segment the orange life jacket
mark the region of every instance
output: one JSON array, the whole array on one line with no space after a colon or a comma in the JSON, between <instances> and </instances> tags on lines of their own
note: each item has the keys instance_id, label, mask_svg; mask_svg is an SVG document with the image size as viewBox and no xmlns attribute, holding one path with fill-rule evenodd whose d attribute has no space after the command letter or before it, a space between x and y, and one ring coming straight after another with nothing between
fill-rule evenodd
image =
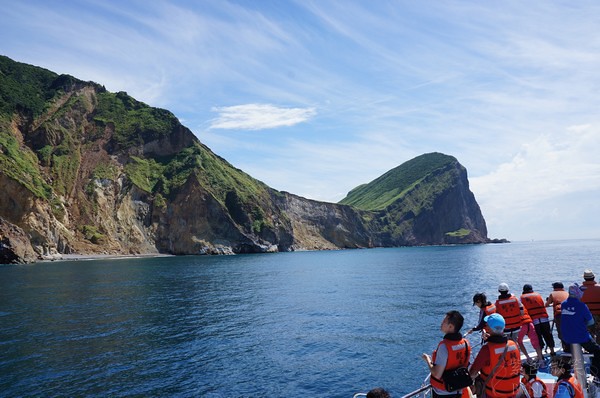
<instances>
[{"instance_id":1,"label":"orange life jacket","mask_svg":"<svg viewBox=\"0 0 600 398\"><path fill-rule=\"evenodd\" d=\"M534 292L529 293L521 294L520 298L523 305L527 310L532 319L548 318L548 314L545 307L545 303L540 293Z\"/></svg>"},{"instance_id":2,"label":"orange life jacket","mask_svg":"<svg viewBox=\"0 0 600 398\"><path fill-rule=\"evenodd\" d=\"M561 306L562 302L566 300L569 297L568 292L563 289L559 290L555 290L550 293L551 298L552 296L552 301L554 317L556 317L561 314Z\"/></svg>"},{"instance_id":3,"label":"orange life jacket","mask_svg":"<svg viewBox=\"0 0 600 398\"><path fill-rule=\"evenodd\" d=\"M529 314L526 308L523 308L523 313L521 317L521 326L526 325L530 323L532 323L532 319Z\"/></svg>"},{"instance_id":4,"label":"orange life jacket","mask_svg":"<svg viewBox=\"0 0 600 398\"><path fill-rule=\"evenodd\" d=\"M583 296L580 300L587 305L591 313L595 315L600 315L600 285L598 285L593 281L584 281L581 286L583 290Z\"/></svg>"},{"instance_id":5,"label":"orange life jacket","mask_svg":"<svg viewBox=\"0 0 600 398\"><path fill-rule=\"evenodd\" d=\"M558 380L555 384L553 391L553 396L556 395L561 385L565 388L569 388L569 394L573 393L575 395L570 395L574 398L582 398L584 397L582 389L580 384L576 380L574 376L572 376L568 379L564 379Z\"/></svg>"},{"instance_id":6,"label":"orange life jacket","mask_svg":"<svg viewBox=\"0 0 600 398\"><path fill-rule=\"evenodd\" d=\"M539 382L541 384L542 388L542 398L546 398L548 397L547 388L546 384L540 379L536 376L537 377L532 378L528 381L524 378L522 378L521 382L525 387L527 391L530 398L534 398L534 392L532 387L535 382Z\"/></svg>"},{"instance_id":7,"label":"orange life jacket","mask_svg":"<svg viewBox=\"0 0 600 398\"><path fill-rule=\"evenodd\" d=\"M486 316L489 315L490 315L496 312L496 308L495 305L490 303L490 304L485 306L483 309L484 312Z\"/></svg>"},{"instance_id":8,"label":"orange life jacket","mask_svg":"<svg viewBox=\"0 0 600 398\"><path fill-rule=\"evenodd\" d=\"M505 343L500 343L490 342L486 343L489 349L490 361L481 368L480 372L483 379L486 380L486 396L492 398L511 398L515 397L520 386L520 372L521 366L519 349L514 341L509 340ZM487 379L500 359L507 345L507 350L502 363L489 381Z\"/></svg>"},{"instance_id":9,"label":"orange life jacket","mask_svg":"<svg viewBox=\"0 0 600 398\"><path fill-rule=\"evenodd\" d=\"M433 353L432 360L435 365L437 355L437 351L442 344L444 344L448 353L446 365L444 371L454 370L461 367L467 367L470 356L470 349L468 341L462 337L460 340L454 340L444 339L438 344L438 348ZM432 386L440 390L445 390L445 386L444 381L431 375L430 382Z\"/></svg>"},{"instance_id":10,"label":"orange life jacket","mask_svg":"<svg viewBox=\"0 0 600 398\"><path fill-rule=\"evenodd\" d=\"M518 298L511 294L509 297L499 299L495 301L496 312L503 316L505 320L505 331L507 330L519 328L521 324L521 315L520 304Z\"/></svg>"}]
</instances>

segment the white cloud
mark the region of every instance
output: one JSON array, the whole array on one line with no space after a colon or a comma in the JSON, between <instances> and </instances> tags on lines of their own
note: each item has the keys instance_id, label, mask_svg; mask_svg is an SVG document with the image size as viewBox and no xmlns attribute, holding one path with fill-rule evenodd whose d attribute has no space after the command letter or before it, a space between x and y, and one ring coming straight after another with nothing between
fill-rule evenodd
<instances>
[{"instance_id":1,"label":"white cloud","mask_svg":"<svg viewBox=\"0 0 600 398\"><path fill-rule=\"evenodd\" d=\"M316 114L315 108L283 108L268 104L247 104L225 107L213 107L211 111L220 113L218 117L212 120L210 127L212 129L229 129L256 130L267 129L286 126L292 126L307 121Z\"/></svg>"},{"instance_id":2,"label":"white cloud","mask_svg":"<svg viewBox=\"0 0 600 398\"><path fill-rule=\"evenodd\" d=\"M558 132L542 134L523 144L521 149L509 162L501 164L492 172L486 175L470 179L471 187L486 218L490 231L508 231L511 224L514 235L519 236L519 231L514 225L540 225L553 219L557 219L556 215L559 207L563 225L568 223L567 217L573 213L570 208L578 206L574 200L577 196L584 197L600 191L600 162L597 156L600 151L600 126L589 124L572 126ZM537 231L542 235L561 231ZM574 224L582 220L572 219Z\"/></svg>"}]
</instances>

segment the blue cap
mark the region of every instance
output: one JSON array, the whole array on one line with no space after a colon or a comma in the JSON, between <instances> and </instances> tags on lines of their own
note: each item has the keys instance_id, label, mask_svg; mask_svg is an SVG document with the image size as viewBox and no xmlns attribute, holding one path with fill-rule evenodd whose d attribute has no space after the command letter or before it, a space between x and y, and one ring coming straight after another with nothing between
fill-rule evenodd
<instances>
[{"instance_id":1,"label":"blue cap","mask_svg":"<svg viewBox=\"0 0 600 398\"><path fill-rule=\"evenodd\" d=\"M503 333L505 326L505 321L502 315L501 315L497 313L494 313L484 317L484 320L493 332L497 334Z\"/></svg>"}]
</instances>

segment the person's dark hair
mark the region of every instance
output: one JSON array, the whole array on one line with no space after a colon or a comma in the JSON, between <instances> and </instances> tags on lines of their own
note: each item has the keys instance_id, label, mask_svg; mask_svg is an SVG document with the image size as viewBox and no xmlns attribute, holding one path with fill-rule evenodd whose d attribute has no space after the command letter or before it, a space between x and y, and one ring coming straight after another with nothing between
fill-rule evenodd
<instances>
[{"instance_id":1,"label":"person's dark hair","mask_svg":"<svg viewBox=\"0 0 600 398\"><path fill-rule=\"evenodd\" d=\"M525 374L531 377L535 377L537 375L538 369L538 365L535 363L528 362L524 362L522 366Z\"/></svg>"},{"instance_id":2,"label":"person's dark hair","mask_svg":"<svg viewBox=\"0 0 600 398\"><path fill-rule=\"evenodd\" d=\"M371 390L367 393L366 397L369 398L391 398L391 396L388 391L380 387Z\"/></svg>"},{"instance_id":3,"label":"person's dark hair","mask_svg":"<svg viewBox=\"0 0 600 398\"><path fill-rule=\"evenodd\" d=\"M556 289L559 288L564 288L564 286L562 282L554 282L552 285L552 287Z\"/></svg>"},{"instance_id":4,"label":"person's dark hair","mask_svg":"<svg viewBox=\"0 0 600 398\"><path fill-rule=\"evenodd\" d=\"M480 302L485 305L487 303L487 299L486 294L482 292L477 292L473 297L473 303Z\"/></svg>"},{"instance_id":5,"label":"person's dark hair","mask_svg":"<svg viewBox=\"0 0 600 398\"><path fill-rule=\"evenodd\" d=\"M564 369L567 372L571 372L572 362L570 357L562 356L555 356L553 357L552 357L550 366Z\"/></svg>"},{"instance_id":6,"label":"person's dark hair","mask_svg":"<svg viewBox=\"0 0 600 398\"><path fill-rule=\"evenodd\" d=\"M462 327L464 322L464 317L459 313L461 312L454 310L452 310L448 312L447 311L446 315L450 324L454 325L455 331L455 332L459 332Z\"/></svg>"}]
</instances>

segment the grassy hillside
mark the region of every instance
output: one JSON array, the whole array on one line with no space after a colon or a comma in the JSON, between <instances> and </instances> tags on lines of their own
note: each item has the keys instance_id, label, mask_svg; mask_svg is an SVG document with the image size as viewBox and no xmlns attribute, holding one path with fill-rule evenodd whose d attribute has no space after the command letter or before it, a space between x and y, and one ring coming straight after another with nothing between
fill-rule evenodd
<instances>
[{"instance_id":1,"label":"grassy hillside","mask_svg":"<svg viewBox=\"0 0 600 398\"><path fill-rule=\"evenodd\" d=\"M407 191L433 172L449 164L457 162L454 157L438 153L429 153L417 157L391 170L369 183L361 185L352 190L340 203L350 205L365 210L382 210L402 197Z\"/></svg>"},{"instance_id":2,"label":"grassy hillside","mask_svg":"<svg viewBox=\"0 0 600 398\"><path fill-rule=\"evenodd\" d=\"M96 180L117 181L122 173L135 186L154 197L159 206L190 178L194 178L222 204L236 211L249 214L243 220L252 224L253 230L260 230L265 221L265 204L270 200L267 186L226 162L197 140L172 142L177 132L186 130L170 111L152 107L133 98L124 92L112 93L105 90L103 86L92 82L85 82L68 75L60 75L42 68L13 61L8 57L0 56L0 170L30 190L36 197L50 200L58 195L67 196L76 188L76 181L84 185L83 191L92 199ZM169 154L143 153L145 145L165 140L179 148ZM97 154L101 147L111 155L119 155L112 160L104 157L100 163L94 164L90 174L86 174L83 157ZM92 88L93 95L84 93L81 88Z\"/></svg>"}]
</instances>

